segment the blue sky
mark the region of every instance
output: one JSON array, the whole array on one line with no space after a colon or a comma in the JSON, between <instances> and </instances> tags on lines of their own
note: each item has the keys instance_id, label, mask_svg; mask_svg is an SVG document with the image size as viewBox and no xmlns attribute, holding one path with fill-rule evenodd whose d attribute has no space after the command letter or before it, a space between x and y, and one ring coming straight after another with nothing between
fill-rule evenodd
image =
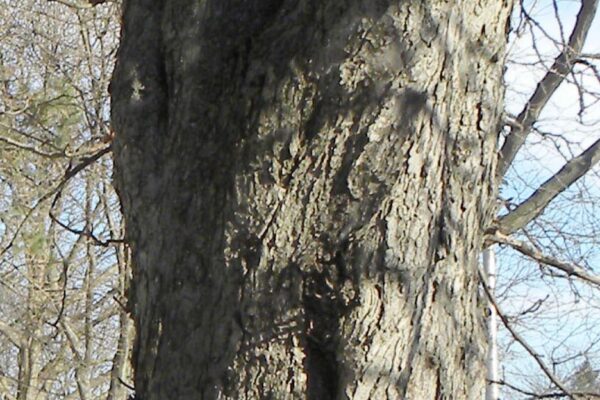
<instances>
[{"instance_id":1,"label":"blue sky","mask_svg":"<svg viewBox=\"0 0 600 400\"><path fill-rule=\"evenodd\" d=\"M544 356L544 360L552 367L550 358L565 359L569 355L586 352L596 366L600 369L600 346L592 345L600 340L600 290L563 279L554 279L549 276L550 270L526 259L509 249L500 249L498 260L499 275L498 294L502 299L502 306L507 314L515 315L541 302L538 311L527 314L518 321L519 332ZM527 198L537 187L561 168L566 159L578 154L600 137L600 104L595 104L592 96L586 96L589 107L581 120L579 114L579 92L574 84L562 84L542 115L536 127L547 135L533 135L517 158L507 177L507 183L502 189L502 196L517 203ZM525 29L513 34L506 80L507 84L506 107L509 113L517 115L560 49L556 42L562 42L562 35L567 41L580 5L580 1L557 1L557 10L561 23L557 22L553 1L525 1L525 6L543 29ZM600 258L595 236L600 223L597 206L600 202L600 174L598 167L553 202L542 217L545 224L529 228L557 258L573 260L600 273ZM528 355L504 333L501 337L501 343L505 348L503 369L508 380L524 387L536 382L546 382L540 369ZM600 54L600 19L597 15L583 52ZM584 357L577 357L556 366L558 376L583 362ZM599 93L600 83L590 75L583 80L584 85ZM565 239L556 235L559 230L571 234ZM531 42L535 36L535 49ZM540 54L544 63L539 63Z\"/></svg>"}]
</instances>

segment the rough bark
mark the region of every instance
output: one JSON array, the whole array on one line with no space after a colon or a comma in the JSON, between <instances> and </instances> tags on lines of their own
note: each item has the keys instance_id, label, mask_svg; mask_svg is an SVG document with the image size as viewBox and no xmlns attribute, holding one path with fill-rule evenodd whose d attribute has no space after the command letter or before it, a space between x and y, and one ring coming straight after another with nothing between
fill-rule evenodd
<instances>
[{"instance_id":1,"label":"rough bark","mask_svg":"<svg viewBox=\"0 0 600 400\"><path fill-rule=\"evenodd\" d=\"M116 184L122 200L135 267L130 299L138 333L134 353L136 391L139 399L480 399L485 387L485 337L483 307L479 305L476 267L484 230L493 216L496 137L502 101L502 62L510 3L503 1L250 1L130 0L125 2L123 37L112 85Z\"/></svg>"}]
</instances>

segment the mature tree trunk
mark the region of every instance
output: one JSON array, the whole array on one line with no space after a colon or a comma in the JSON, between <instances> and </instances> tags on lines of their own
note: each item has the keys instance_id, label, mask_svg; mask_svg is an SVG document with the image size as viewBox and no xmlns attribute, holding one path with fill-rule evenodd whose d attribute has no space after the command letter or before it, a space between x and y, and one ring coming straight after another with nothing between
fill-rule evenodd
<instances>
[{"instance_id":1,"label":"mature tree trunk","mask_svg":"<svg viewBox=\"0 0 600 400\"><path fill-rule=\"evenodd\" d=\"M478 294L477 262L485 229L494 212L497 133L502 106L502 63L511 1L263 0L126 0L123 36L112 86L116 182L122 200L135 266L131 299L137 334L134 357L136 394L141 399L481 399L485 384L485 330Z\"/></svg>"}]
</instances>

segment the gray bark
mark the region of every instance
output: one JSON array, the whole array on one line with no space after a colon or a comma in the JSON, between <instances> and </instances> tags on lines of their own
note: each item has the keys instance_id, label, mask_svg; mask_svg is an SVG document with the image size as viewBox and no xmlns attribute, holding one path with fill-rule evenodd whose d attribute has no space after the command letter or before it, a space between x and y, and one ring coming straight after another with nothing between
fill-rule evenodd
<instances>
[{"instance_id":1,"label":"gray bark","mask_svg":"<svg viewBox=\"0 0 600 400\"><path fill-rule=\"evenodd\" d=\"M478 296L477 265L483 234L494 212L495 149L502 105L502 62L511 3L496 1L250 1L130 0L125 2L123 36L112 86L116 183L122 202L135 266L130 298L137 334L134 356L136 395L141 399L480 399L485 389L485 328Z\"/></svg>"}]
</instances>

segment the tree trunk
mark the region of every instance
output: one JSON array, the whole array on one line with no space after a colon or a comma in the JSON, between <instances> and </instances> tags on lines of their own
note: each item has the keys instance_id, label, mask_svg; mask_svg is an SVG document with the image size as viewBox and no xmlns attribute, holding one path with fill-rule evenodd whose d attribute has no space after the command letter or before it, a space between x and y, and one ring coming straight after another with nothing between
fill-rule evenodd
<instances>
[{"instance_id":1,"label":"tree trunk","mask_svg":"<svg viewBox=\"0 0 600 400\"><path fill-rule=\"evenodd\" d=\"M481 399L485 389L485 308L478 297L477 261L495 204L495 150L503 100L502 63L511 4L502 0L456 1L228 0L125 0L122 43L112 84L116 184L122 201L135 268L130 297L137 333L134 357L136 391L139 399Z\"/></svg>"}]
</instances>

